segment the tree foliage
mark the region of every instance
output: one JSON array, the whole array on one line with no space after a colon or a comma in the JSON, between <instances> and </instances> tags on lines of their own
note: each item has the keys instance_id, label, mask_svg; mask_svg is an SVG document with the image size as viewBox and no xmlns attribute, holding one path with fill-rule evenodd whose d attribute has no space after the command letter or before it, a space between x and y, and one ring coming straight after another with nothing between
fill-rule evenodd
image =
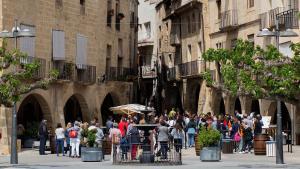
<instances>
[{"instance_id":1,"label":"tree foliage","mask_svg":"<svg viewBox=\"0 0 300 169\"><path fill-rule=\"evenodd\" d=\"M209 86L221 89L235 96L240 95L248 95L256 98L281 97L290 100L296 100L300 93L300 43L291 45L291 48L294 52L294 57L290 58L281 54L274 46L270 45L263 49L259 46L255 46L249 41L238 40L234 48L229 50L227 49L210 49L203 54L204 60L211 62L218 62L221 66L220 71L222 78L222 82L218 81L212 81L211 77L206 72L203 76Z\"/></svg>"},{"instance_id":2,"label":"tree foliage","mask_svg":"<svg viewBox=\"0 0 300 169\"><path fill-rule=\"evenodd\" d=\"M28 56L24 53L20 52L18 49L8 50L6 40L4 40L0 49L0 70L1 74L0 81L0 103L8 107L13 105L13 102L16 102L20 100L22 94L25 94L35 89L47 89L50 83L54 81L58 75L58 72L55 70L51 70L49 74L46 78L42 78L36 79L35 76L37 72L41 65L38 60L34 59L29 62L25 62Z\"/></svg>"}]
</instances>

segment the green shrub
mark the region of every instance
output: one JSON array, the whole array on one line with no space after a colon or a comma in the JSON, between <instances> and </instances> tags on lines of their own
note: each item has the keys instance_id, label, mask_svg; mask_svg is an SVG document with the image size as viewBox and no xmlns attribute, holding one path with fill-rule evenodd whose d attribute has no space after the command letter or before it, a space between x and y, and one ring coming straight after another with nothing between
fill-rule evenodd
<instances>
[{"instance_id":1,"label":"green shrub","mask_svg":"<svg viewBox=\"0 0 300 169\"><path fill-rule=\"evenodd\" d=\"M201 147L211 147L218 146L218 144L221 138L221 133L217 130L210 128L201 127L198 137L200 138L198 140Z\"/></svg>"},{"instance_id":2,"label":"green shrub","mask_svg":"<svg viewBox=\"0 0 300 169\"><path fill-rule=\"evenodd\" d=\"M90 147L94 147L95 145L96 136L97 130L96 129L94 130L90 130L88 131L87 140L87 146Z\"/></svg>"}]
</instances>

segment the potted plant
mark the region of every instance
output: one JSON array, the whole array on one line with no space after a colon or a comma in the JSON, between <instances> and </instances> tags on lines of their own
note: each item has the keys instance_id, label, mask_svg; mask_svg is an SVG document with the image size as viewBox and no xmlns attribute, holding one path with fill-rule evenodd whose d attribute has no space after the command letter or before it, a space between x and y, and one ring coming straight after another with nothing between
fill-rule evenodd
<instances>
[{"instance_id":1,"label":"potted plant","mask_svg":"<svg viewBox=\"0 0 300 169\"><path fill-rule=\"evenodd\" d=\"M85 147L81 147L81 160L84 162L94 162L98 161L101 162L103 157L101 148L97 147L96 141L96 137L97 129L87 130L87 139L85 143Z\"/></svg>"},{"instance_id":2,"label":"potted plant","mask_svg":"<svg viewBox=\"0 0 300 169\"><path fill-rule=\"evenodd\" d=\"M202 148L202 149L200 152L200 160L203 161L220 161L221 159L221 152L219 144L220 142L221 137L221 133L217 130L210 128L208 128L202 127L198 135L199 139L198 138L199 143Z\"/></svg>"}]
</instances>

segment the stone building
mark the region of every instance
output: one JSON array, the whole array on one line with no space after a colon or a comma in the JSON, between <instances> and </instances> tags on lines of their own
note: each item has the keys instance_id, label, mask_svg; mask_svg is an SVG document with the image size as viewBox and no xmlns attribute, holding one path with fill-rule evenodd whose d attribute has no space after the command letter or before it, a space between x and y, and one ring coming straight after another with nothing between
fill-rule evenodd
<instances>
[{"instance_id":1,"label":"stone building","mask_svg":"<svg viewBox=\"0 0 300 169\"><path fill-rule=\"evenodd\" d=\"M19 27L22 29L26 28L35 32L36 37L32 38L18 38L18 48L22 51L28 53L29 57L26 62L36 58L40 61L41 67L37 73L39 77L46 77L50 69L55 69L59 70L59 76L57 81L47 90L35 90L30 93L23 96L21 101L17 103L18 119L18 124L22 124L25 128L25 134L28 128L35 130L37 126L42 119L47 119L49 127L54 128L58 122L63 124L79 120L88 122L97 116L101 125L113 113L109 111L109 107L116 105L132 102L133 84L130 79L134 76L132 69L137 66L137 59L136 55L137 49L137 0L29 0L2 0L0 5L1 11L1 20L0 24L1 30L9 30L13 27L14 19L18 19ZM7 153L10 142L11 124L11 109L2 106L0 113L0 129L2 133L2 138L0 142L0 153ZM13 40L8 40L9 48L13 47Z\"/></svg>"},{"instance_id":2,"label":"stone building","mask_svg":"<svg viewBox=\"0 0 300 169\"><path fill-rule=\"evenodd\" d=\"M272 116L271 124L276 124L276 102L263 99L255 100L245 97L233 97L211 88L207 88L200 74L206 70L211 72L213 78L221 83L220 66L218 63L204 63L202 60L202 53L210 48L224 48L229 49L233 47L237 39L242 39L252 41L255 45L259 45L263 47L275 43L275 38L270 37L266 38L256 37L257 33L264 28L274 29L276 14L284 14L292 19L280 20L280 28L288 27L300 35L297 14L299 10L299 0L275 0L273 1L265 0L161 0L156 4L157 23L158 51L158 55L165 70L165 78L163 82L164 86L161 93L164 100L164 108L169 109L174 106L179 107L182 105L183 110L194 113L203 113L212 112L216 114L232 113L236 110L243 113L255 112L264 115ZM300 103L292 104L282 102L283 122L283 129L288 130L292 130L294 138L300 131ZM284 55L291 56L293 55L289 47L292 42L299 42L299 37L293 38L280 38L280 50Z\"/></svg>"}]
</instances>

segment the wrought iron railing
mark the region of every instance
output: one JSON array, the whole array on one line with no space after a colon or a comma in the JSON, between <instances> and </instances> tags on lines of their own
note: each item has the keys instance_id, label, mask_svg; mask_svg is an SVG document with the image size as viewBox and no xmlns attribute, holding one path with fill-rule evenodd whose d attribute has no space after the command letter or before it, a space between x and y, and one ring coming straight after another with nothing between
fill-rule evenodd
<instances>
[{"instance_id":1,"label":"wrought iron railing","mask_svg":"<svg viewBox=\"0 0 300 169\"><path fill-rule=\"evenodd\" d=\"M196 61L186 62L188 63L183 63L178 65L179 67L180 75L181 77L194 76L201 75L205 70L205 61L203 60L194 60Z\"/></svg>"},{"instance_id":2,"label":"wrought iron railing","mask_svg":"<svg viewBox=\"0 0 300 169\"><path fill-rule=\"evenodd\" d=\"M31 57L32 56L28 56L24 58L21 58L20 61L21 65L23 64L27 64L37 62L39 64L39 68L33 73L33 79L41 79L46 77L46 60L41 58Z\"/></svg>"},{"instance_id":3,"label":"wrought iron railing","mask_svg":"<svg viewBox=\"0 0 300 169\"><path fill-rule=\"evenodd\" d=\"M96 66L86 65L80 64L76 64L75 77L75 82L86 85L90 85L95 83L96 81Z\"/></svg>"},{"instance_id":4,"label":"wrought iron railing","mask_svg":"<svg viewBox=\"0 0 300 169\"><path fill-rule=\"evenodd\" d=\"M222 12L221 15L220 30L234 29L235 28L238 26L238 11L236 10L227 10L229 11Z\"/></svg>"},{"instance_id":5,"label":"wrought iron railing","mask_svg":"<svg viewBox=\"0 0 300 169\"><path fill-rule=\"evenodd\" d=\"M73 63L69 63L64 61L54 61L53 64L53 68L57 70L58 71L58 75L57 79L59 80L63 80L70 81L74 80L75 65Z\"/></svg>"},{"instance_id":6,"label":"wrought iron railing","mask_svg":"<svg viewBox=\"0 0 300 169\"><path fill-rule=\"evenodd\" d=\"M131 68L117 67L110 67L110 68L106 73L106 80L111 81L127 81L129 76L134 75L134 73L132 69Z\"/></svg>"},{"instance_id":7,"label":"wrought iron railing","mask_svg":"<svg viewBox=\"0 0 300 169\"><path fill-rule=\"evenodd\" d=\"M269 12L269 26L271 27L275 27L276 17L279 13L283 12L285 9L284 7L276 7L278 8L271 9Z\"/></svg>"}]
</instances>

